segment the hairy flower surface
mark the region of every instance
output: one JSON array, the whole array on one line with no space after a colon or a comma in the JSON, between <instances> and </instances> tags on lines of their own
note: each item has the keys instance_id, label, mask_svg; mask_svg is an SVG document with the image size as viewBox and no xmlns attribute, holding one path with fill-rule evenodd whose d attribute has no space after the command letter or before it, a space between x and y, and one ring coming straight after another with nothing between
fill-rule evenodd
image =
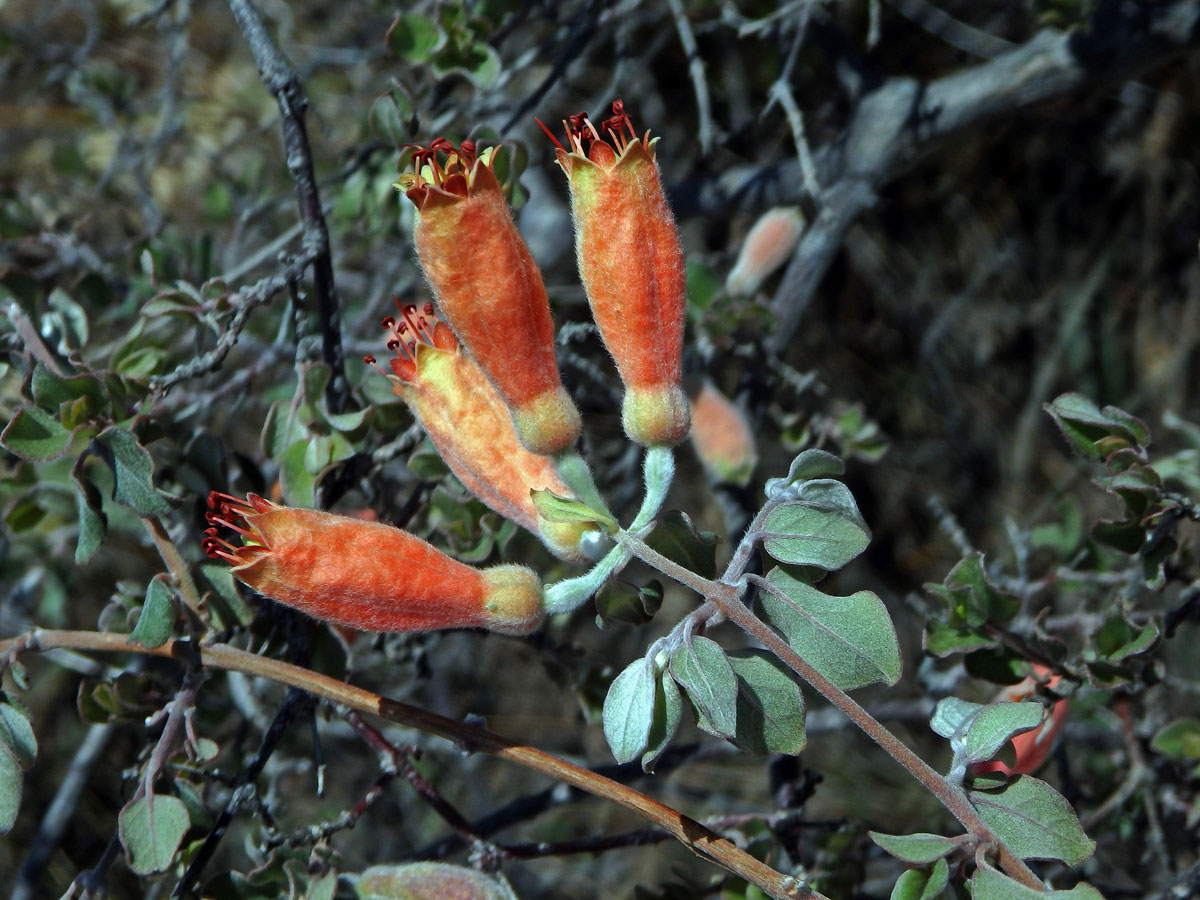
<instances>
[{"instance_id":1,"label":"hairy flower surface","mask_svg":"<svg viewBox=\"0 0 1200 900\"><path fill-rule=\"evenodd\" d=\"M420 310L411 304L401 307L401 318L389 317L382 322L391 335L387 346L397 354L390 360L391 374L385 372L398 396L405 400L428 434L442 458L464 485L491 509L538 535L553 553L568 561L584 561L579 541L589 528L586 523L550 523L540 517L531 498L530 491L548 489L561 496L574 496L558 474L550 457L530 452L520 442L503 400L472 357L462 351L452 331L435 317L432 303Z\"/></svg>"},{"instance_id":2,"label":"hairy flower surface","mask_svg":"<svg viewBox=\"0 0 1200 900\"><path fill-rule=\"evenodd\" d=\"M572 116L566 125L569 150L556 141L558 163L568 176L579 269L596 325L627 389L621 415L628 437L642 445L675 444L688 434L689 404L680 384L685 305L685 272L683 255L675 222L664 195L655 158L655 138L638 137L620 99L613 104L614 116L601 124L602 137L585 115Z\"/></svg>"},{"instance_id":3,"label":"hairy flower surface","mask_svg":"<svg viewBox=\"0 0 1200 900\"><path fill-rule=\"evenodd\" d=\"M725 287L728 292L739 295L752 294L768 276L789 259L804 229L805 219L800 210L794 207L777 207L766 212L758 219L745 238L737 259L726 280Z\"/></svg>"},{"instance_id":4,"label":"hairy flower surface","mask_svg":"<svg viewBox=\"0 0 1200 900\"><path fill-rule=\"evenodd\" d=\"M707 473L716 480L744 486L749 480L757 461L756 445L748 422L743 412L707 380L692 400L692 420L691 439L696 452Z\"/></svg>"},{"instance_id":5,"label":"hairy flower surface","mask_svg":"<svg viewBox=\"0 0 1200 900\"><path fill-rule=\"evenodd\" d=\"M554 331L542 275L519 233L492 168L495 153L488 151L476 158L474 143L467 141L457 149L443 137L416 154L417 173L400 176L399 185L419 211L414 236L419 260L447 322L492 382L507 406L522 444L535 453L554 455L569 449L580 434L580 415L561 383L554 347Z\"/></svg>"},{"instance_id":6,"label":"hairy flower surface","mask_svg":"<svg viewBox=\"0 0 1200 900\"><path fill-rule=\"evenodd\" d=\"M361 630L387 632L479 627L507 634L527 634L543 622L541 581L530 568L506 564L481 571L456 561L414 535L384 524L312 510L283 507L254 494L241 498L215 492L209 495L208 527L202 546L209 556L230 562L233 576L262 594L326 622ZM222 528L241 536L240 545L221 536Z\"/></svg>"}]
</instances>

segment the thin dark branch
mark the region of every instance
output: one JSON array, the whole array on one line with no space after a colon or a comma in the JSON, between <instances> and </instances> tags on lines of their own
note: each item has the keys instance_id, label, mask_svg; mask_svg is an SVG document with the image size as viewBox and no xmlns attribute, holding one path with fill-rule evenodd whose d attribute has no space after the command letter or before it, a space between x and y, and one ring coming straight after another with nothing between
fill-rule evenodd
<instances>
[{"instance_id":1,"label":"thin dark branch","mask_svg":"<svg viewBox=\"0 0 1200 900\"><path fill-rule=\"evenodd\" d=\"M331 367L332 375L326 389L326 402L334 413L345 411L349 397L341 339L340 307L335 289L328 229L322 209L305 120L308 102L297 75L271 38L261 17L250 0L229 0L229 5L254 57L264 84L276 99L280 109L286 162L296 188L301 218L304 225L304 247L313 252L313 283L323 341L323 359Z\"/></svg>"},{"instance_id":2,"label":"thin dark branch","mask_svg":"<svg viewBox=\"0 0 1200 900\"><path fill-rule=\"evenodd\" d=\"M228 301L234 313L213 349L166 375L156 376L151 379L151 386L156 392L163 393L176 384L216 370L236 343L252 310L283 290L292 282L301 277L305 269L314 260L315 250L309 246L299 257L294 259L281 271L265 278L231 296Z\"/></svg>"}]
</instances>

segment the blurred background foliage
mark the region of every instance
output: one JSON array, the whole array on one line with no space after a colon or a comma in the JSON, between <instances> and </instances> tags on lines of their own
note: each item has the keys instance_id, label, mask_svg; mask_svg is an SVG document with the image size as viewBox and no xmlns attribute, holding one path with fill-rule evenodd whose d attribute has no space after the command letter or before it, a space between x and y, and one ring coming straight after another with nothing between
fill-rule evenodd
<instances>
[{"instance_id":1,"label":"blurred background foliage","mask_svg":"<svg viewBox=\"0 0 1200 900\"><path fill-rule=\"evenodd\" d=\"M9 427L0 462L0 635L38 626L129 631L163 562L141 517L152 517L199 577L208 602L175 633L215 633L454 717L482 714L494 730L594 766L608 761L597 715L610 677L690 607L691 598L669 586L654 624L638 628L586 608L526 641L472 633L346 639L241 593L198 550L207 491L259 492L406 525L470 562L525 561L551 581L568 570L466 495L419 437L385 381L358 360L383 349L379 324L392 302L427 298L409 237L412 210L394 188L398 145L438 137L504 142L503 176L552 297L564 377L585 415L587 451L602 487L623 509L635 502L639 457L620 435L618 381L588 320L572 254L565 186L535 115L550 124L583 109L599 120L621 96L639 129L653 128L688 254L691 328L687 361L748 409L761 458L749 489L710 485L686 451L671 503L729 541L797 449L819 443L841 452L874 541L866 556L835 577L833 591L877 590L895 616L908 666L900 687L865 697L937 766L945 752L926 727L931 701L953 689L978 701L996 688L964 677L959 658L922 661L922 627L942 606L923 591L974 549L985 553L993 580L1022 597L1025 626L1043 609L1076 664L1097 661L1093 632L1119 610L1110 655L1159 622L1163 635L1128 652L1140 661L1106 685L1088 669L1051 774L1101 843L1087 876L1110 897L1141 896L1196 864L1195 745L1150 740L1196 702L1194 508L1200 480L1196 350L1200 332L1197 56L1180 58L1131 80L1010 113L943 146L886 186L848 235L783 356L763 353L776 277L750 298L722 291L744 234L771 202L818 210L798 182L713 204L703 187L733 173L773 172L796 157L791 126L771 87L784 78L815 148L837 142L862 79L943 76L980 59L914 22L915 2L683 2L712 105L712 147L702 147L697 95L672 2L553 2L333 3L264 1L257 5L305 89L312 156L330 237L350 395L346 409L330 410L321 334L304 265L295 189L280 138L279 112L225 3L8 0L0 9L0 404ZM656 777L622 776L698 818L717 817L780 868L803 864L833 897L885 897L898 870L865 840L865 830L937 830L938 806L862 737L816 708L809 750L798 760L751 760L693 730ZM296 716L201 879L263 866L261 897L307 873L311 854L352 872L374 863L465 852L411 789L391 784L356 823L313 848L308 828L351 810L378 775L374 753L335 713ZM177 665L68 655L31 659L27 704L41 745L13 832L0 844L0 884L12 883L91 722L116 722L32 895L53 897L101 860L159 723L145 719L179 689ZM1127 500L1094 485L1103 468L1071 451L1042 406L1069 390L1140 416L1154 435L1146 453L1166 480L1148 502L1170 507L1171 546L1154 564L1107 548L1088 531L1095 520L1125 516ZM672 843L504 865L522 897L644 897L753 896ZM198 693L194 728L217 747L215 758L186 761L171 788L191 804L185 863L228 798L281 702L281 688L215 673ZM395 735L421 749L420 773L473 821L548 785L529 774L410 732ZM1105 2L943 2L939 7L997 40L1020 45L1044 27L1077 28ZM544 799L555 809L500 833L504 842L551 841L641 827L624 813L561 789ZM245 327L223 361L165 388L170 374L213 351L241 309ZM119 863L109 874L110 897L142 897L148 888ZM169 890L179 870L151 879Z\"/></svg>"}]
</instances>

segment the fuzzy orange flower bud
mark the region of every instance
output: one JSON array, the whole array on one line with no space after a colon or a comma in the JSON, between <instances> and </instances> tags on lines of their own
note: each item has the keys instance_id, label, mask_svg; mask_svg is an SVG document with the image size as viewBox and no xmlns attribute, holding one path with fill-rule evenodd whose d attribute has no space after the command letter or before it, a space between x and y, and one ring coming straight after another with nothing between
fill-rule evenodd
<instances>
[{"instance_id":1,"label":"fuzzy orange flower bud","mask_svg":"<svg viewBox=\"0 0 1200 900\"><path fill-rule=\"evenodd\" d=\"M749 481L757 461L755 441L745 414L709 382L705 382L698 393L692 399L692 419L691 440L697 455L708 474L716 480L744 486Z\"/></svg>"},{"instance_id":2,"label":"fuzzy orange flower bud","mask_svg":"<svg viewBox=\"0 0 1200 900\"><path fill-rule=\"evenodd\" d=\"M214 491L209 496L208 528L202 545L209 556L232 563L232 575L262 594L326 622L367 631L413 631L476 627L517 635L532 632L544 619L541 581L530 568L506 564L481 571L456 561L414 535L384 524L313 510L282 507L252 493L244 500ZM242 544L232 543L219 535L224 528L241 536Z\"/></svg>"},{"instance_id":3,"label":"fuzzy orange flower bud","mask_svg":"<svg viewBox=\"0 0 1200 900\"><path fill-rule=\"evenodd\" d=\"M1056 737L1066 721L1069 711L1069 699L1063 698L1054 703L1049 716L1040 727L1015 735L1010 742L1014 752L1014 762L1010 765L998 760L991 760L978 763L971 767L972 773L976 775L995 772L1010 776L1016 774L1031 774L1041 767L1052 751ZM1051 673L1046 666L1032 665L1033 675L1016 684L1005 688L998 693L995 702L1018 702L1028 700L1033 697L1039 685L1043 683L1051 690L1058 684L1061 676Z\"/></svg>"},{"instance_id":4,"label":"fuzzy orange flower bud","mask_svg":"<svg viewBox=\"0 0 1200 900\"><path fill-rule=\"evenodd\" d=\"M613 104L614 116L602 123L603 138L584 114L574 116L566 123L569 151L554 138L558 162L569 180L578 264L594 320L626 386L622 417L627 436L642 445L675 444L688 434L689 404L681 386L681 366L686 293L683 254L675 222L664 195L649 133L639 139L620 99ZM585 153L583 141L591 142Z\"/></svg>"},{"instance_id":5,"label":"fuzzy orange flower bud","mask_svg":"<svg viewBox=\"0 0 1200 900\"><path fill-rule=\"evenodd\" d=\"M435 318L433 304L426 304L423 311L412 304L401 307L401 318L384 318L383 325L389 332L388 348L398 354L390 360L391 373L386 373L396 394L404 399L431 439L439 454L464 485L490 508L539 536L550 550L564 560L584 562L579 541L590 528L586 523L551 523L540 517L532 501L530 490L550 490L561 496L574 496L558 474L551 458L528 451L521 443L503 401L474 358L461 350L451 329Z\"/></svg>"},{"instance_id":6,"label":"fuzzy orange flower bud","mask_svg":"<svg viewBox=\"0 0 1200 900\"><path fill-rule=\"evenodd\" d=\"M732 294L745 295L753 293L764 280L790 257L804 229L805 221L803 214L796 207L779 207L770 210L759 218L746 236L735 264L726 280L725 289Z\"/></svg>"},{"instance_id":7,"label":"fuzzy orange flower bud","mask_svg":"<svg viewBox=\"0 0 1200 900\"><path fill-rule=\"evenodd\" d=\"M447 322L495 386L507 406L521 442L532 452L553 455L569 449L581 432L579 413L561 383L554 347L554 332L545 287L539 270L516 227L492 167L494 151L486 151L476 159L474 143L467 141L457 149L442 137L416 154L417 173L401 176L399 185L419 211L414 237L419 260ZM438 154L448 153L444 163Z\"/></svg>"}]
</instances>

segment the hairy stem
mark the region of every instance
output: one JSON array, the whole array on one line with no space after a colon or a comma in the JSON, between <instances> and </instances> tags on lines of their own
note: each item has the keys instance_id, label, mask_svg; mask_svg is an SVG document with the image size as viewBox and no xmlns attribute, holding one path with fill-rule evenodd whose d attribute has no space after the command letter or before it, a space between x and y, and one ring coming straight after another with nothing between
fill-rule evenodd
<instances>
[{"instance_id":1,"label":"hairy stem","mask_svg":"<svg viewBox=\"0 0 1200 900\"><path fill-rule=\"evenodd\" d=\"M946 780L839 687L819 673L742 602L739 589L733 584L710 581L659 554L635 536L620 531L617 536L618 543L639 558L715 603L723 615L754 637L844 714L911 774L970 832L997 847L1001 864L1011 876L1031 888L1044 890L1042 883L1023 861L1016 857L981 819L963 791ZM732 562L725 578L741 577ZM756 530L753 523L747 535L752 536ZM765 515L761 510L756 523Z\"/></svg>"}]
</instances>

